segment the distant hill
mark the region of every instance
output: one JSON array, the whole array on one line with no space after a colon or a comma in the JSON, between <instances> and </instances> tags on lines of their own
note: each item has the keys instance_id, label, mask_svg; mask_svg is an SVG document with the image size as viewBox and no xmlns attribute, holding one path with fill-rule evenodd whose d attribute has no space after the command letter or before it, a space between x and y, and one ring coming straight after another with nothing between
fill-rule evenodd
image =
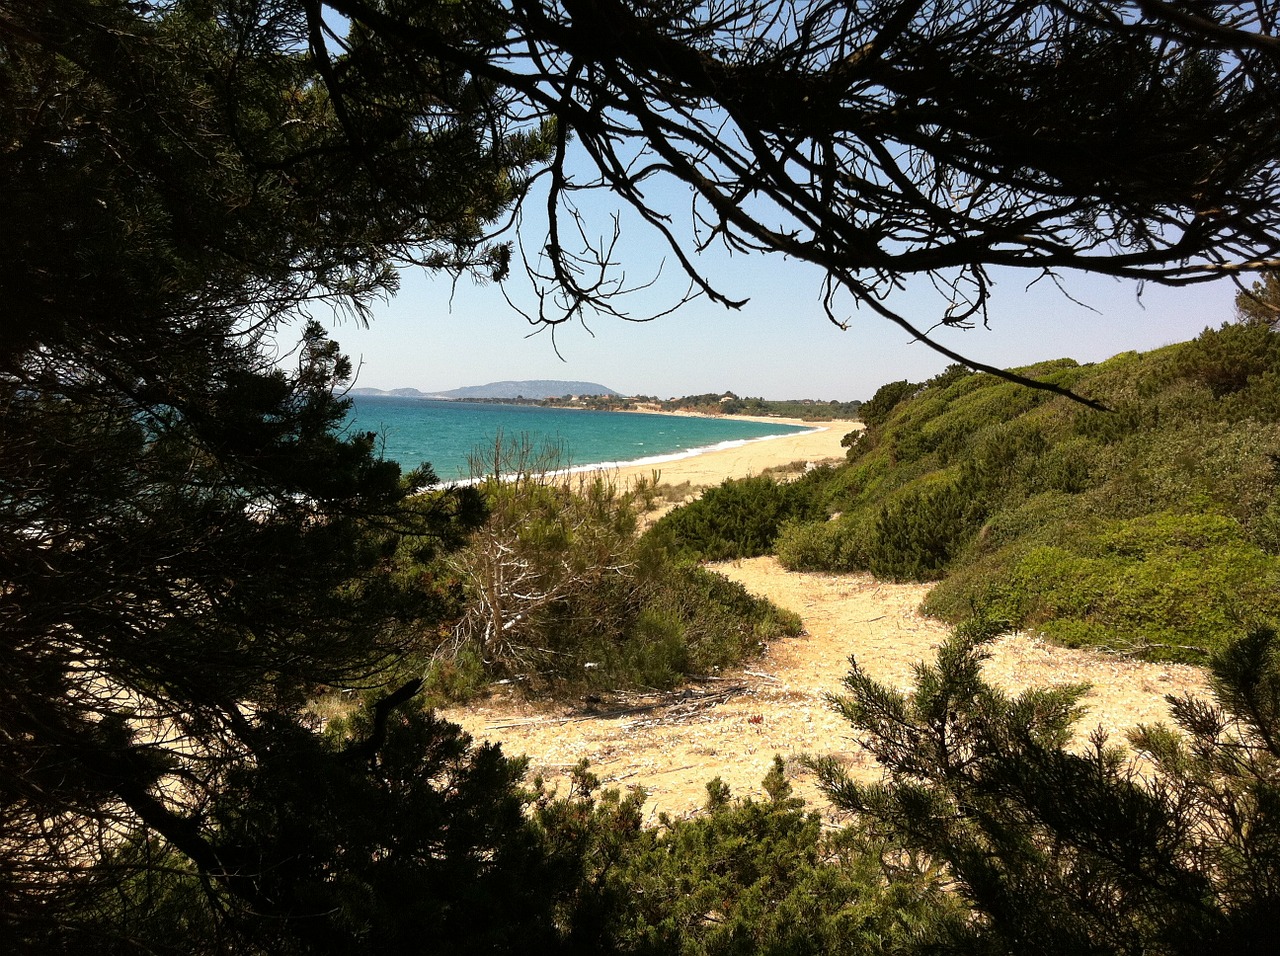
<instances>
[{"instance_id":1,"label":"distant hill","mask_svg":"<svg viewBox=\"0 0 1280 956\"><path fill-rule=\"evenodd\" d=\"M357 396L387 396L426 399L430 398L434 399L444 397L436 394L426 393L414 388L401 388L386 390L368 387L351 388L349 394Z\"/></svg>"},{"instance_id":2,"label":"distant hill","mask_svg":"<svg viewBox=\"0 0 1280 956\"><path fill-rule=\"evenodd\" d=\"M539 399L560 397L568 395L593 396L616 396L621 394L600 384L577 381L540 380L504 381L437 392L425 392L412 388L402 388L390 390L362 387L351 389L350 394L357 396L389 396L443 400L494 399Z\"/></svg>"}]
</instances>

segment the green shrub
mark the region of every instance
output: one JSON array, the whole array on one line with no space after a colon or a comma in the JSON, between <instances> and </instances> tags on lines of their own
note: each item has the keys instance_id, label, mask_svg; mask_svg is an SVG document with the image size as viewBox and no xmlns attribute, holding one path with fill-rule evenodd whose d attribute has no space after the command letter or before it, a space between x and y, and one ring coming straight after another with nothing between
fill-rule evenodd
<instances>
[{"instance_id":1,"label":"green shrub","mask_svg":"<svg viewBox=\"0 0 1280 956\"><path fill-rule=\"evenodd\" d=\"M883 455L877 454L865 458L837 470L823 486L823 500L828 511L833 512L850 510L886 494L888 490L899 487L906 481L907 469L895 467Z\"/></svg>"},{"instance_id":2,"label":"green shrub","mask_svg":"<svg viewBox=\"0 0 1280 956\"><path fill-rule=\"evenodd\" d=\"M1269 555L1280 555L1280 499L1274 498L1261 513L1255 519L1249 526L1249 538L1261 549Z\"/></svg>"},{"instance_id":3,"label":"green shrub","mask_svg":"<svg viewBox=\"0 0 1280 956\"><path fill-rule=\"evenodd\" d=\"M681 623L691 673L705 673L734 664L757 654L769 640L802 634L802 623L799 616L749 592L741 585L711 571L694 566L672 566L665 569L647 588L644 597L644 606L651 613L662 614Z\"/></svg>"},{"instance_id":4,"label":"green shrub","mask_svg":"<svg viewBox=\"0 0 1280 956\"><path fill-rule=\"evenodd\" d=\"M599 587L556 603L543 618L546 651L520 673L524 689L568 696L588 690L613 691L634 688L667 690L689 677L733 666L757 655L770 640L802 633L800 617L746 591L741 585L705 568L674 563L660 553L656 564L639 564L625 575L602 580Z\"/></svg>"},{"instance_id":5,"label":"green shrub","mask_svg":"<svg viewBox=\"0 0 1280 956\"><path fill-rule=\"evenodd\" d=\"M867 569L893 579L944 579L929 597L928 608L956 622L985 605L1065 641L1131 648L1215 647L1238 621L1273 619L1272 560L1280 551L1280 338L1264 327L1208 329L1196 341L1141 354L1128 352L1089 368L1065 360L1021 370L1098 399L1113 411L1099 412L986 375L953 373L895 400L853 450L857 458L824 482L825 505L842 514L837 522L789 522L775 545L781 560L789 568L833 572ZM1120 539L1146 522L1161 541L1139 557L1124 554ZM1197 543L1180 540L1178 531L1209 526L1230 525L1230 540Z\"/></svg>"},{"instance_id":6,"label":"green shrub","mask_svg":"<svg viewBox=\"0 0 1280 956\"><path fill-rule=\"evenodd\" d=\"M779 535L776 545L776 552L779 562L789 570L840 573L869 570L869 548L874 530L874 516L863 512L856 512L825 522L809 523L796 521L786 524Z\"/></svg>"},{"instance_id":7,"label":"green shrub","mask_svg":"<svg viewBox=\"0 0 1280 956\"><path fill-rule=\"evenodd\" d=\"M823 485L830 472L820 472L787 484L764 476L729 480L703 493L701 497L664 515L647 534L680 557L705 560L725 560L752 557L771 552L782 524L792 518L813 519L827 517L822 505Z\"/></svg>"},{"instance_id":8,"label":"green shrub","mask_svg":"<svg viewBox=\"0 0 1280 956\"><path fill-rule=\"evenodd\" d=\"M992 564L992 555L1003 561L1013 549L1020 553L1037 544L1058 544L1071 540L1097 523L1097 519L1083 511L1079 496L1052 491L1030 497L1014 507L997 510L983 523L962 553L955 559L947 577L930 595L931 601L952 588L953 582L987 576L998 564Z\"/></svg>"},{"instance_id":9,"label":"green shrub","mask_svg":"<svg viewBox=\"0 0 1280 956\"><path fill-rule=\"evenodd\" d=\"M1219 422L1171 425L1138 434L1094 454L1086 507L1091 511L1111 517L1130 517L1157 510L1189 510L1201 507L1231 514L1247 526L1262 514L1276 495L1276 456L1280 455L1280 423L1246 420L1227 426Z\"/></svg>"},{"instance_id":10,"label":"green shrub","mask_svg":"<svg viewBox=\"0 0 1280 956\"><path fill-rule=\"evenodd\" d=\"M776 544L776 556L784 568L794 571L818 571L847 570L840 567L840 537L836 522L814 523L810 522L790 521L781 528Z\"/></svg>"},{"instance_id":11,"label":"green shrub","mask_svg":"<svg viewBox=\"0 0 1280 956\"><path fill-rule=\"evenodd\" d=\"M925 389L947 389L953 384L967 377L973 373L967 366L956 363L948 366L941 373L926 381Z\"/></svg>"},{"instance_id":12,"label":"green shrub","mask_svg":"<svg viewBox=\"0 0 1280 956\"><path fill-rule=\"evenodd\" d=\"M618 678L611 682L616 686L624 683L663 689L674 687L690 672L691 653L686 634L686 623L677 616L658 608L642 608L637 615L623 649L622 664Z\"/></svg>"},{"instance_id":13,"label":"green shrub","mask_svg":"<svg viewBox=\"0 0 1280 956\"><path fill-rule=\"evenodd\" d=\"M1280 646L1274 631L1262 627L1229 644L1212 661L1213 702L1187 697L1169 701L1177 727L1140 727L1129 739L1155 772L1136 773L1131 756L1097 730L1083 744L1071 741L1087 686L1034 688L1012 697L981 679L985 635L958 634L940 648L935 662L917 667L915 692L908 695L870 679L855 662L837 705L886 772L878 784L859 784L834 760L814 761L824 788L836 806L879 828L917 853L941 865L971 912L945 951L970 953L1131 954L1271 953L1280 912L1280 672Z\"/></svg>"},{"instance_id":14,"label":"green shrub","mask_svg":"<svg viewBox=\"0 0 1280 956\"><path fill-rule=\"evenodd\" d=\"M1104 445L1119 441L1152 426L1153 410L1149 404L1135 400L1125 400L1111 406L1107 411L1101 412L1094 409L1082 408L1076 411L1073 421L1074 427L1078 434L1093 442Z\"/></svg>"},{"instance_id":15,"label":"green shrub","mask_svg":"<svg viewBox=\"0 0 1280 956\"><path fill-rule=\"evenodd\" d=\"M873 536L867 546L867 568L877 575L895 580L931 580L939 577L976 531L981 517L981 506L958 484L951 482L926 487L882 506L877 516Z\"/></svg>"},{"instance_id":16,"label":"green shrub","mask_svg":"<svg viewBox=\"0 0 1280 956\"><path fill-rule=\"evenodd\" d=\"M445 565L426 548L422 564L411 547L398 554L402 576L439 591L460 608L453 628L422 649L418 661L433 700L467 700L497 678L518 678L520 687L531 692L569 694L588 689L670 688L689 675L732 665L755 654L771 638L800 632L800 620L710 571L680 566L654 536L636 536L636 499L602 478L542 470L551 457L532 453L527 444L503 442L492 453L506 479L487 478L477 486L488 508L489 519ZM771 488L786 487L786 502L815 501L830 470L818 470L785 487L763 478L748 487L766 496ZM641 489L640 500L657 486L657 476Z\"/></svg>"},{"instance_id":17,"label":"green shrub","mask_svg":"<svg viewBox=\"0 0 1280 956\"><path fill-rule=\"evenodd\" d=\"M1228 323L1217 329L1207 329L1180 351L1177 369L1182 375L1208 387L1214 396L1220 398L1243 390L1264 373L1280 371L1280 338L1265 324L1248 324Z\"/></svg>"},{"instance_id":18,"label":"green shrub","mask_svg":"<svg viewBox=\"0 0 1280 956\"><path fill-rule=\"evenodd\" d=\"M426 670L423 689L428 699L434 703L456 702L465 703L480 695L488 684L491 678L476 648L464 645L456 654L443 655L432 660Z\"/></svg>"},{"instance_id":19,"label":"green shrub","mask_svg":"<svg viewBox=\"0 0 1280 956\"><path fill-rule=\"evenodd\" d=\"M612 627L597 616L586 622L589 635L565 659L583 660L589 654L601 665L583 674L591 685L612 689L637 686L667 688L690 675L731 667L759 654L769 641L802 633L800 617L746 591L741 585L709 570L693 566L663 563L641 579L631 601L606 609L614 615Z\"/></svg>"},{"instance_id":20,"label":"green shrub","mask_svg":"<svg viewBox=\"0 0 1280 956\"><path fill-rule=\"evenodd\" d=\"M1248 541L1239 523L1227 516L1162 513L1135 519L1078 525L1060 544L1016 545L996 554L974 573L956 575L936 588L927 601L927 609L952 621L960 620L975 607L1073 646L1093 645L1171 659L1201 660L1246 626L1280 619L1280 561Z\"/></svg>"},{"instance_id":21,"label":"green shrub","mask_svg":"<svg viewBox=\"0 0 1280 956\"><path fill-rule=\"evenodd\" d=\"M706 810L693 818L676 820L663 815L657 828L642 829L634 825L634 807L614 793L595 794L593 777L581 770L574 800L547 805L540 815L552 840L576 833L577 856L587 861L581 884L594 887L597 924L606 928L598 949L642 956L722 956L756 954L815 956L822 954L905 954L922 952L959 932L967 914L948 892L937 869L909 859L896 845L864 828L853 827L825 835L818 817L793 795L780 758L764 779L765 799L735 799L720 780L709 781Z\"/></svg>"},{"instance_id":22,"label":"green shrub","mask_svg":"<svg viewBox=\"0 0 1280 956\"><path fill-rule=\"evenodd\" d=\"M902 380L881 386L869 401L862 404L859 414L861 419L869 430L884 424L897 406L921 388L919 384Z\"/></svg>"}]
</instances>

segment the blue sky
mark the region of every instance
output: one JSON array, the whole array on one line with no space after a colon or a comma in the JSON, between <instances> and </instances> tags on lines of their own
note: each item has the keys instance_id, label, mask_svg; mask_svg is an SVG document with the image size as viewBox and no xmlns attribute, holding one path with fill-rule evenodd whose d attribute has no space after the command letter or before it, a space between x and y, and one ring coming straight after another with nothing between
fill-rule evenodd
<instances>
[{"instance_id":1,"label":"blue sky","mask_svg":"<svg viewBox=\"0 0 1280 956\"><path fill-rule=\"evenodd\" d=\"M811 267L776 255L737 256L715 253L702 260L715 285L731 297L751 300L737 312L698 300L659 320L639 324L608 318L560 328L555 336L534 331L496 288L406 272L400 296L377 307L371 328L338 324L332 333L358 366L358 385L382 388L412 387L432 391L503 380L550 379L594 381L627 394L685 395L728 390L764 398L867 399L881 384L903 378L920 381L940 372L949 362L867 308L849 311L847 332L826 321L820 302L821 276ZM1093 363L1125 350L1147 350L1188 339L1231 318L1236 288L1228 279L1181 290L1148 285L1139 300L1137 285L1103 277L1066 274L1062 277L1069 296L1044 282L1028 289L1033 273L995 272L988 328L938 331L936 338L972 359L1005 368L1065 357ZM620 217L625 247L618 256L633 283L651 279L665 253L632 213ZM927 277L915 277L889 304L921 328L931 327L945 311ZM670 214L674 229L690 221L689 187L654 177L644 179L645 198ZM632 315L650 314L668 304L686 286L677 269L667 262L655 299L637 295L629 305ZM618 202L607 190L574 193L593 228L606 235ZM534 193L527 204L527 236L534 249L542 244L537 216L546 196ZM584 182L592 178L590 165L571 156L568 168ZM513 297L522 298L518 274L512 284ZM752 211L772 222L768 206Z\"/></svg>"},{"instance_id":2,"label":"blue sky","mask_svg":"<svg viewBox=\"0 0 1280 956\"><path fill-rule=\"evenodd\" d=\"M409 387L434 390L512 379L556 379L594 381L627 394L683 395L725 390L764 398L867 399L883 383L899 379L922 380L942 370L949 362L867 309L852 313L848 331L836 329L821 313L818 277L804 265L759 255L732 268L735 278L722 283L730 293L751 296L748 304L737 313L703 301L692 302L671 315L644 324L606 318L558 329L554 345L547 331L536 334L495 288L406 273L399 297L377 307L370 329L341 325L333 333L359 366L358 385L382 388ZM1235 287L1226 281L1181 290L1147 286L1139 302L1136 285L1099 277L1068 277L1068 290L1093 312L1046 284L1025 290L1026 276L997 273L988 328L939 332L939 339L976 360L1006 368L1064 356L1090 363L1130 349L1141 351L1188 339L1231 318ZM942 312L926 278L916 278L901 297L905 314L926 326Z\"/></svg>"},{"instance_id":3,"label":"blue sky","mask_svg":"<svg viewBox=\"0 0 1280 956\"><path fill-rule=\"evenodd\" d=\"M504 380L555 379L597 382L626 394L654 394L664 397L730 390L744 396L849 400L869 398L881 384L900 379L923 380L941 371L949 362L867 308L849 311L847 332L826 321L820 302L821 274L812 267L778 255L734 255L713 249L699 264L723 293L750 301L738 312L698 299L657 320L640 323L602 317L581 325L564 325L554 335L535 331L495 288L407 271L399 296L378 306L370 329L341 324L332 333L358 366L358 385L382 388L412 387L432 391ZM1046 281L1027 289L1034 274L996 270L987 328L938 331L938 339L975 360L1006 368L1065 356L1092 363L1129 349L1143 351L1188 339L1231 318L1236 288L1227 280L1179 290L1147 285L1139 300L1138 285L1105 277L1064 274L1068 296ZM659 311L677 297L687 284L648 231L625 213L621 219L623 243L616 255L633 286L658 276L655 288L627 299L630 314L641 316ZM933 325L946 309L927 277L914 277L888 303L923 329ZM578 195L594 229L608 234L617 203L609 193ZM659 193L676 222L689 217L688 201L675 192ZM517 265L509 289L515 300L529 300ZM542 233L532 215L524 231L530 246L539 248Z\"/></svg>"}]
</instances>

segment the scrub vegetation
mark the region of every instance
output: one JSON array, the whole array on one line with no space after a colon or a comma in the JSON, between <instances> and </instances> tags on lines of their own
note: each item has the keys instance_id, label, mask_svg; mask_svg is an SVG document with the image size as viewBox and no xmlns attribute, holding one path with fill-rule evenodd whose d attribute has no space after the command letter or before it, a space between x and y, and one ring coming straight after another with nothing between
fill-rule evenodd
<instances>
[{"instance_id":1,"label":"scrub vegetation","mask_svg":"<svg viewBox=\"0 0 1280 956\"><path fill-rule=\"evenodd\" d=\"M593 691L668 690L691 675L706 675L754 656L773 638L800 634L800 619L712 571L682 560L652 537L640 537L637 517L654 496L651 481L624 489L600 474L571 474L559 468L557 450L498 436L493 447L473 461L473 471L482 476L475 487L488 517L457 552L419 564L413 552L404 553L406 576L452 583L459 600L454 620L428 649L427 685L438 699L466 699L496 680L512 681L529 693L561 695Z\"/></svg>"},{"instance_id":2,"label":"scrub vegetation","mask_svg":"<svg viewBox=\"0 0 1280 956\"><path fill-rule=\"evenodd\" d=\"M1101 402L1106 411L955 366L929 382L886 384L863 408L866 431L848 436L848 462L784 485L761 478L730 483L664 518L651 533L674 535L678 551L711 559L774 552L789 569L836 572L864 571L892 580L937 581L925 609L957 625L979 612L1010 627L1033 628L1062 643L1198 662L1243 630L1280 619L1280 340L1264 321L1246 321L1258 301L1241 295L1240 321L1205 330L1196 340L1143 354L1127 353L1087 367L1066 359L1017 370Z\"/></svg>"},{"instance_id":3,"label":"scrub vegetation","mask_svg":"<svg viewBox=\"0 0 1280 956\"><path fill-rule=\"evenodd\" d=\"M376 455L376 436L342 430L353 370L320 319L368 320L407 267L500 283L523 271L532 319L549 324L622 314L622 262L572 197L595 180L659 231L695 297L735 305L694 263L705 240L795 257L822 270L831 317L862 301L908 328L883 295L920 273L956 294L942 321L961 325L984 314L991 263L1181 283L1276 261L1280 69L1271 6L1141 4L1122 17L1095 3L624 4L398 0L0 0L0 218L10 239L0 269L6 323L0 344L0 932L9 953L222 956L353 954L1242 953L1265 952L1280 913L1280 654L1272 628L1280 517L1275 498L1280 359L1265 284L1242 318L1187 345L1083 368L1064 360L1011 375L1096 398L1108 414L964 369L875 396L846 466L781 489L753 483L723 491L765 508L636 538L633 504L606 485L516 480L441 491L427 466L406 475ZM704 817L643 825L641 795L600 792L585 766L567 795L527 779L527 764L435 717L422 690L464 690L501 673L558 688L598 679L658 686L738 658L796 622L684 561L721 540L752 548L772 536L788 563L941 581L934 609L966 623L906 696L853 671L839 706L887 770L881 786L856 786L834 760L811 761L852 826L829 834L792 798L777 765L764 801L736 800L713 781ZM980 680L984 640L1011 623L1152 654L1211 656L1217 700L1175 702L1176 729L1142 728L1128 743L1149 759L1146 778L1103 738L1067 749L1079 688L1005 696ZM509 239L533 179L546 183L546 242ZM655 175L696 190L683 229L656 201ZM356 697L349 713L324 721L313 702L333 688Z\"/></svg>"}]
</instances>

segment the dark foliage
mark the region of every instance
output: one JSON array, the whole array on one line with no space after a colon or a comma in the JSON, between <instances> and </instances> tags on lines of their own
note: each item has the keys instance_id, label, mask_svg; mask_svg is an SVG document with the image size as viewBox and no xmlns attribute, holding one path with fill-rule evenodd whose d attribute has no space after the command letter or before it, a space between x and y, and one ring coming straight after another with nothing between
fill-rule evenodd
<instances>
[{"instance_id":1,"label":"dark foliage","mask_svg":"<svg viewBox=\"0 0 1280 956\"><path fill-rule=\"evenodd\" d=\"M860 411L860 418L869 429L884 424L894 409L900 402L914 394L921 385L903 380L882 385L869 401L864 403Z\"/></svg>"},{"instance_id":2,"label":"dark foliage","mask_svg":"<svg viewBox=\"0 0 1280 956\"><path fill-rule=\"evenodd\" d=\"M122 881L84 900L68 943L102 952L346 953L390 948L421 953L507 953L556 950L560 943L556 909L573 886L574 868L559 860L524 812L532 796L520 786L525 764L505 759L492 745L475 748L457 728L409 708L385 713L381 726L364 713L346 724L358 735L348 739L326 738L291 722L266 723L255 763L234 768L207 807L211 851L225 869L226 881L210 895L197 869L142 830L115 846L105 864L126 874ZM255 901L252 913L242 907L246 898ZM142 854L155 855L144 867Z\"/></svg>"},{"instance_id":3,"label":"dark foliage","mask_svg":"<svg viewBox=\"0 0 1280 956\"><path fill-rule=\"evenodd\" d=\"M657 826L640 827L641 793L602 792L584 764L575 769L572 799L541 803L537 817L550 833L569 839L584 864L582 886L593 890L579 897L575 915L579 931L587 930L607 950L639 956L679 956L891 954L927 952L958 936L967 915L932 867L921 866L898 846L856 826L832 834L793 794L782 759L776 757L763 782L765 799L735 799L719 779L707 783L708 801L702 813L684 820L661 815Z\"/></svg>"},{"instance_id":4,"label":"dark foliage","mask_svg":"<svg viewBox=\"0 0 1280 956\"><path fill-rule=\"evenodd\" d=\"M313 953L379 948L458 952L599 950L622 891L608 884L611 848L636 831L635 803L529 818L518 765L409 709L416 680L381 698L347 736L319 737L303 704L325 686L380 688L452 597L404 566L458 542L480 517L476 494L438 494L409 505L405 495L432 480L376 460L372 438L340 432L350 366L311 315L366 317L403 263L503 279L512 250L484 236L524 193L528 165L548 160L550 235L526 264L540 302L530 317L553 324L613 305L612 246L569 249L567 235L593 236L570 201L568 143L582 143L602 178L671 244L696 293L729 303L703 276L640 180L667 175L695 188L697 222L734 249L778 250L824 269L833 319L839 290L904 324L881 301L904 273L929 273L946 291L948 324L980 315L992 263L1044 271L1071 267L1177 283L1270 260L1277 251L1277 68L1270 9L1228 5L1197 17L1159 2L1119 18L1074 1L1031 12L1005 2L698 8L613 3L423 3L406 0L66 0L58 5L0 0L0 215L8 239L0 280L7 315L0 344L0 884L0 936L17 952ZM1070 694L1007 704L985 691L942 696L981 708L934 708L924 728L897 721L912 760L938 754L906 738L976 728L965 764L906 764L963 792L950 811L954 840L921 844L950 864L989 921L970 928L1027 944L1092 941L1104 922L1122 946L1233 942L1274 920L1275 878L1249 841L1272 837L1271 739L1267 640L1224 672L1226 715L1185 704L1178 719L1240 765L1148 735L1147 749L1169 768L1170 790L1211 821L1243 822L1215 844L1191 827L1174 830L1165 796L1120 778L1107 751L1077 758L1052 750ZM813 827L776 793L776 812L715 821L730 877L652 940L735 949L809 947L799 921L812 897L845 906L844 889L792 897L784 881L812 864ZM745 597L692 570L628 625L674 655L703 653L697 640L667 640L676 624L731 621L741 643L757 637L736 615ZM1251 339L1257 362L1240 375L1208 347L1181 379L1224 400L1228 421L1250 421L1275 395L1268 345ZM931 456L957 456L977 423L912 435L904 402L886 418L877 446L923 473ZM1253 472L1228 504L1259 548L1279 542L1264 483ZM967 477L985 490L1057 472L1048 465L1025 473L996 456ZM885 531L953 510L946 499L905 493ZM1122 479L1123 461L1097 463L1113 499L1178 492ZM1031 847L999 816L1010 806L1061 842ZM600 605L551 603L553 624L599 619ZM1101 827L1132 833L1131 855L1099 853ZM1027 788L1040 779L1079 796L1056 810ZM852 502L877 475L870 464L836 492ZM915 562L953 561L950 531ZM724 945L705 926L732 911L737 922ZM924 390L954 397L982 386L966 378ZM982 423L1013 406L1003 392L979 410ZM1041 368L1055 389L1070 388L1075 372ZM1041 748L991 761L1005 741ZM1140 440L1114 425L1108 449ZM762 862L739 837L764 835ZM844 938L815 921L822 946ZM708 640L708 662L730 641Z\"/></svg>"},{"instance_id":5,"label":"dark foliage","mask_svg":"<svg viewBox=\"0 0 1280 956\"><path fill-rule=\"evenodd\" d=\"M1141 776L1124 753L1095 732L1084 746L1068 746L1084 687L1030 690L1013 699L982 681L979 671L990 629L976 623L941 648L935 664L919 668L914 696L907 696L873 681L855 664L838 707L854 726L868 735L868 747L888 770L888 781L878 785L854 784L832 760L819 763L825 785L837 805L876 821L909 845L945 863L979 916L966 927L974 942L999 952L1188 954L1210 952L1269 952L1279 910L1277 836L1280 832L1276 688L1280 675L1274 632L1260 630L1231 645L1213 661L1217 705L1189 699L1171 700L1181 734L1162 727L1138 729L1131 740L1155 762L1155 775Z\"/></svg>"},{"instance_id":6,"label":"dark foliage","mask_svg":"<svg viewBox=\"0 0 1280 956\"><path fill-rule=\"evenodd\" d=\"M1280 319L1280 273L1274 270L1265 273L1247 289L1242 288L1236 297L1236 319L1243 324L1260 324L1274 327Z\"/></svg>"},{"instance_id":7,"label":"dark foliage","mask_svg":"<svg viewBox=\"0 0 1280 956\"><path fill-rule=\"evenodd\" d=\"M824 306L841 326L855 305L889 318L957 361L959 355L929 340L926 329L937 322L961 327L982 319L991 287L990 266L1024 270L1032 280L1076 269L1142 280L1188 284L1270 264L1280 251L1280 177L1276 176L1280 121L1280 56L1273 8L1265 3L1182 4L1080 0L1030 5L1013 0L872 0L858 3L751 0L708 6L603 0L518 0L468 3L470 15L500 24L501 35L462 38L433 29L398 0L327 0L327 4L396 48L465 67L507 91L509 122L527 127L555 119L555 147L547 177L548 234L528 243L527 268L537 300L526 309L532 322L574 321L593 309L617 316L626 308L615 296L630 285L615 266L630 235L590 218L580 192L593 186L622 198L667 247L690 281L678 288L730 306L740 305L709 276L695 253L716 241L735 251L770 251L816 266L826 279ZM908 275L928 276L939 293L935 308L916 323L894 309L892 297Z\"/></svg>"},{"instance_id":8,"label":"dark foliage","mask_svg":"<svg viewBox=\"0 0 1280 956\"><path fill-rule=\"evenodd\" d=\"M706 490L697 500L673 510L658 520L646 535L656 545L668 549L672 554L700 560L724 560L756 556L771 552L782 525L791 520L808 521L825 519L827 514L822 504L821 486L830 474L828 469L816 469L793 482L780 482L765 476L727 480L717 487Z\"/></svg>"},{"instance_id":9,"label":"dark foliage","mask_svg":"<svg viewBox=\"0 0 1280 956\"><path fill-rule=\"evenodd\" d=\"M72 0L59 5L0 2L0 218L10 239L0 271L7 316L0 342L0 655L6 690L1 693L0 936L17 951L52 952L108 936L84 903L120 881L160 879L169 868L194 873L217 906L188 907L190 884L165 905L190 911L210 950L240 945L219 933L306 935L287 924L296 901L264 884L263 860L288 860L287 845L248 846L272 829L255 789L298 803L308 776L287 785L278 768L301 769L318 746L304 729L301 706L320 686L379 686L422 622L441 612L437 593L388 573L403 535L424 553L453 542L480 517L473 495L445 494L407 506L407 491L434 481L428 468L409 476L375 457L373 436L343 433L350 365L309 314L364 314L372 298L395 289L392 263L413 257L494 274L505 255L478 242L482 226L509 203L523 163L538 153L531 140L493 141L484 113L492 91L452 69L394 71L394 97L388 97L388 50L372 38L353 38L338 72L352 98L340 108L324 93L326 65L306 54L309 24L302 9L284 4ZM234 848L229 811L238 797L258 830ZM315 812L357 819L319 787Z\"/></svg>"},{"instance_id":10,"label":"dark foliage","mask_svg":"<svg viewBox=\"0 0 1280 956\"><path fill-rule=\"evenodd\" d=\"M1280 334L1269 334L1269 327L1260 323L1226 324L1219 329L1208 329L1181 350L1177 370L1181 375L1208 388L1215 398L1221 399L1243 391L1251 385L1266 387L1275 384L1280 373Z\"/></svg>"},{"instance_id":11,"label":"dark foliage","mask_svg":"<svg viewBox=\"0 0 1280 956\"><path fill-rule=\"evenodd\" d=\"M879 576L894 580L928 580L940 577L975 532L983 516L981 503L963 485L948 483L926 487L883 506L876 517L873 535L866 549L868 569Z\"/></svg>"}]
</instances>

